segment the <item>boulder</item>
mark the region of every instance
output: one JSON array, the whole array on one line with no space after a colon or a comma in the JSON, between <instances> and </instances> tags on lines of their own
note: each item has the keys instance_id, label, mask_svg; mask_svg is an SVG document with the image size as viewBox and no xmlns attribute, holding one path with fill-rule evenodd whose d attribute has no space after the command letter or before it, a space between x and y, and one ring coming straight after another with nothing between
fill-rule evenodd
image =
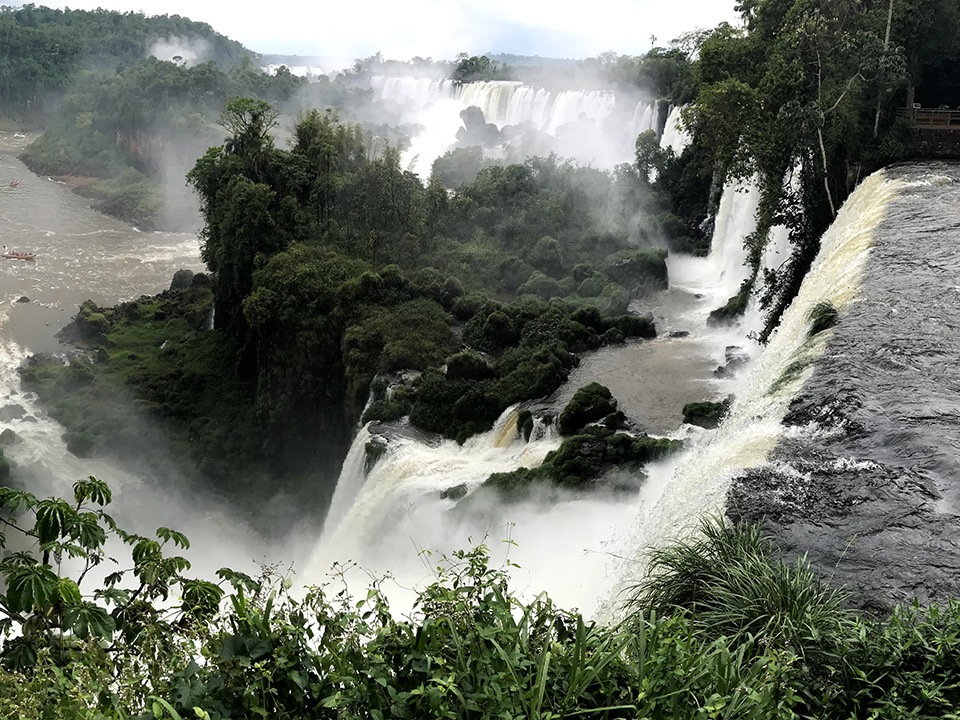
<instances>
[{"instance_id":1,"label":"boulder","mask_svg":"<svg viewBox=\"0 0 960 720\"><path fill-rule=\"evenodd\" d=\"M7 428L0 432L0 446L10 446L20 441L20 438L14 430Z\"/></svg>"},{"instance_id":2,"label":"boulder","mask_svg":"<svg viewBox=\"0 0 960 720\"><path fill-rule=\"evenodd\" d=\"M7 422L23 418L26 414L26 411L21 404L11 404L0 408L0 422Z\"/></svg>"}]
</instances>

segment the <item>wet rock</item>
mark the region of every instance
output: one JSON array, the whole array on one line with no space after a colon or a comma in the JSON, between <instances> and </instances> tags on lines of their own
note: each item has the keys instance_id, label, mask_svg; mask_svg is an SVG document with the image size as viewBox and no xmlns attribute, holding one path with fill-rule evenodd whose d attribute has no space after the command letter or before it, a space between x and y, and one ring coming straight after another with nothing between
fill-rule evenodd
<instances>
[{"instance_id":1,"label":"wet rock","mask_svg":"<svg viewBox=\"0 0 960 720\"><path fill-rule=\"evenodd\" d=\"M19 303L29 303L30 299L26 296L22 296L18 298L16 302Z\"/></svg>"},{"instance_id":2,"label":"wet rock","mask_svg":"<svg viewBox=\"0 0 960 720\"><path fill-rule=\"evenodd\" d=\"M672 331L668 333L667 332L666 337L672 339L678 339L685 338L690 336L690 331Z\"/></svg>"},{"instance_id":3,"label":"wet rock","mask_svg":"<svg viewBox=\"0 0 960 720\"><path fill-rule=\"evenodd\" d=\"M849 305L799 394L792 401L783 422L788 427L764 467L747 471L734 481L727 496L726 513L735 520L759 523L788 561L804 555L827 583L847 589L855 606L882 613L899 603L943 603L960 595L960 392L960 318L954 298L943 291L956 286L956 249L960 236L957 208L960 192L955 184L922 183L885 205L885 219L876 231L855 303ZM928 178L929 168L906 165L890 171L893 179ZM960 179L958 169L943 164L935 169L943 178Z\"/></svg>"},{"instance_id":4,"label":"wet rock","mask_svg":"<svg viewBox=\"0 0 960 720\"><path fill-rule=\"evenodd\" d=\"M931 479L922 472L849 459L824 458L819 461L794 460L793 466L781 461L769 466L750 470L735 479L728 494L726 512L733 521L759 524L789 562L805 555L816 570L833 585L847 589L855 606L875 612L888 613L895 605L919 600L923 604L944 601L960 592L960 555L952 535L957 516L937 511L939 495Z\"/></svg>"},{"instance_id":5,"label":"wet rock","mask_svg":"<svg viewBox=\"0 0 960 720\"><path fill-rule=\"evenodd\" d=\"M738 346L727 346L725 349L725 363L717 367L713 373L715 377L724 378L732 376L748 362L750 357L748 353Z\"/></svg>"},{"instance_id":6,"label":"wet rock","mask_svg":"<svg viewBox=\"0 0 960 720\"><path fill-rule=\"evenodd\" d=\"M467 495L467 484L460 484L441 491L440 496L441 499L458 500Z\"/></svg>"},{"instance_id":7,"label":"wet rock","mask_svg":"<svg viewBox=\"0 0 960 720\"><path fill-rule=\"evenodd\" d=\"M492 147L498 145L501 141L501 133L495 124L486 122L483 112L478 106L470 106L459 112L464 125L457 131L456 136L458 143L462 146L473 146Z\"/></svg>"},{"instance_id":8,"label":"wet rock","mask_svg":"<svg viewBox=\"0 0 960 720\"><path fill-rule=\"evenodd\" d=\"M20 438L16 432L9 428L5 428L0 434L0 446L10 446L20 441Z\"/></svg>"},{"instance_id":9,"label":"wet rock","mask_svg":"<svg viewBox=\"0 0 960 720\"><path fill-rule=\"evenodd\" d=\"M0 408L0 422L7 422L23 418L26 412L22 405L16 404L10 404Z\"/></svg>"},{"instance_id":10,"label":"wet rock","mask_svg":"<svg viewBox=\"0 0 960 720\"><path fill-rule=\"evenodd\" d=\"M730 397L718 402L701 402L689 403L683 407L682 411L684 422L708 429L716 429L728 413L732 402Z\"/></svg>"}]
</instances>

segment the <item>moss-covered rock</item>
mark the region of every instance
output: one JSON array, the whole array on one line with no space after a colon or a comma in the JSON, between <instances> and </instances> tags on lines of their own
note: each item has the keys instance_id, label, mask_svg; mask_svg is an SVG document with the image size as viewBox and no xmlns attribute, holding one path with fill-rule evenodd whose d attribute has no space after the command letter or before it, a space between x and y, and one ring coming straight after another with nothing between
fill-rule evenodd
<instances>
[{"instance_id":1,"label":"moss-covered rock","mask_svg":"<svg viewBox=\"0 0 960 720\"><path fill-rule=\"evenodd\" d=\"M558 420L558 427L561 435L570 435L583 428L590 423L598 421L611 414L617 410L617 404L609 389L598 383L590 383L577 391L561 413Z\"/></svg>"},{"instance_id":2,"label":"moss-covered rock","mask_svg":"<svg viewBox=\"0 0 960 720\"><path fill-rule=\"evenodd\" d=\"M745 312L753 285L752 279L747 279L742 284L737 294L730 298L725 305L712 311L709 315L707 321L708 325L712 326L716 326L728 324L735 322Z\"/></svg>"},{"instance_id":3,"label":"moss-covered rock","mask_svg":"<svg viewBox=\"0 0 960 720\"><path fill-rule=\"evenodd\" d=\"M684 422L708 429L715 429L729 413L731 402L729 398L718 402L696 402L685 405L682 410Z\"/></svg>"},{"instance_id":4,"label":"moss-covered rock","mask_svg":"<svg viewBox=\"0 0 960 720\"><path fill-rule=\"evenodd\" d=\"M580 490L602 484L601 478L616 467L637 473L644 464L660 459L679 450L683 441L652 437L645 435L637 436L603 427L593 426L563 441L559 449L548 454L541 465L535 468L522 467L512 472L491 474L484 485L498 491L507 499L519 499L526 496L537 485Z\"/></svg>"}]
</instances>

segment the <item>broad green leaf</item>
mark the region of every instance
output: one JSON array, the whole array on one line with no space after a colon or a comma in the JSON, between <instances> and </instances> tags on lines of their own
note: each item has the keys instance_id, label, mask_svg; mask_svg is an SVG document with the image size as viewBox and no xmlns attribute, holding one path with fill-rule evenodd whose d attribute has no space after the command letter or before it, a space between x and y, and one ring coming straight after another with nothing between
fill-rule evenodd
<instances>
[{"instance_id":1,"label":"broad green leaf","mask_svg":"<svg viewBox=\"0 0 960 720\"><path fill-rule=\"evenodd\" d=\"M189 549L190 544L186 536L181 533L165 527L158 528L156 533L158 537L165 541L172 541L178 546L184 549Z\"/></svg>"},{"instance_id":2,"label":"broad green leaf","mask_svg":"<svg viewBox=\"0 0 960 720\"><path fill-rule=\"evenodd\" d=\"M35 530L42 545L56 541L64 534L66 528L76 521L76 513L63 499L46 499L37 504Z\"/></svg>"},{"instance_id":3,"label":"broad green leaf","mask_svg":"<svg viewBox=\"0 0 960 720\"><path fill-rule=\"evenodd\" d=\"M199 615L208 615L216 612L224 593L220 587L210 582L202 580L184 580L183 585L183 603L181 607L184 612Z\"/></svg>"},{"instance_id":4,"label":"broad green leaf","mask_svg":"<svg viewBox=\"0 0 960 720\"><path fill-rule=\"evenodd\" d=\"M110 638L116 628L115 620L104 609L92 603L87 603L69 608L64 615L64 622L79 638L84 639L91 636L106 638Z\"/></svg>"},{"instance_id":5,"label":"broad green leaf","mask_svg":"<svg viewBox=\"0 0 960 720\"><path fill-rule=\"evenodd\" d=\"M112 495L110 490L106 483L90 475L88 478L79 480L73 486L74 492L74 496L78 504L82 504L84 501L89 500L102 507L108 504L112 501Z\"/></svg>"},{"instance_id":6,"label":"broad green leaf","mask_svg":"<svg viewBox=\"0 0 960 720\"><path fill-rule=\"evenodd\" d=\"M82 599L80 590L76 582L69 578L60 578L57 584L57 590L60 597L64 603L70 605L79 604Z\"/></svg>"},{"instance_id":7,"label":"broad green leaf","mask_svg":"<svg viewBox=\"0 0 960 720\"><path fill-rule=\"evenodd\" d=\"M11 610L18 612L29 612L35 607L44 607L51 603L57 591L58 577L49 566L34 564L17 567L8 575L7 602Z\"/></svg>"}]
</instances>

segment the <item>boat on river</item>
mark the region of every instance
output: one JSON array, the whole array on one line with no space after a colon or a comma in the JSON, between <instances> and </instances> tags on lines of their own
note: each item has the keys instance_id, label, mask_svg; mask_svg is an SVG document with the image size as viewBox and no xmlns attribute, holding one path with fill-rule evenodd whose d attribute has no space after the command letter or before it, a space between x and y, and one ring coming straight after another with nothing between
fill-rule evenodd
<instances>
[{"instance_id":1,"label":"boat on river","mask_svg":"<svg viewBox=\"0 0 960 720\"><path fill-rule=\"evenodd\" d=\"M2 258L7 259L29 261L35 261L35 254L29 252L11 251L5 246L2 247Z\"/></svg>"}]
</instances>

